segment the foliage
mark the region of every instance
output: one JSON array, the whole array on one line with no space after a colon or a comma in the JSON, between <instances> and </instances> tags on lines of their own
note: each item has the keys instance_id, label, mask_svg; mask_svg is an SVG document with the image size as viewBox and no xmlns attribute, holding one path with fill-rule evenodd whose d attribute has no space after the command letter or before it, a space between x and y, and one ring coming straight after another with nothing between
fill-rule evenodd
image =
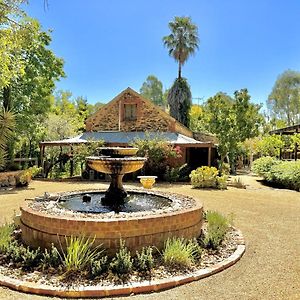
<instances>
[{"instance_id":1,"label":"foliage","mask_svg":"<svg viewBox=\"0 0 300 300\"><path fill-rule=\"evenodd\" d=\"M103 256L97 255L95 258L90 261L90 274L92 278L95 278L106 272L108 268L108 258L107 256Z\"/></svg>"},{"instance_id":2,"label":"foliage","mask_svg":"<svg viewBox=\"0 0 300 300\"><path fill-rule=\"evenodd\" d=\"M250 103L250 96L248 93L247 89L243 89L234 93L234 99L223 93L219 93L208 99L204 107L208 118L208 131L209 131L217 136L219 143L218 148L218 152L221 158L220 162L222 170L222 165L227 155L229 156L229 161L231 166L231 170L234 174L236 166L236 161L239 150L239 142L243 142L248 138L253 137L258 135L258 130L260 125L263 121L263 119L259 112L261 106Z\"/></svg>"},{"instance_id":3,"label":"foliage","mask_svg":"<svg viewBox=\"0 0 300 300\"><path fill-rule=\"evenodd\" d=\"M148 158L144 165L143 169L145 174L150 175L155 175L161 178L166 172L167 167L170 163L170 159L175 159L180 157L181 153L180 149L173 146L168 143L164 140L159 138L150 139L150 135L149 138L143 139L138 139L131 145L139 149L137 155L143 157Z\"/></svg>"},{"instance_id":4,"label":"foliage","mask_svg":"<svg viewBox=\"0 0 300 300\"><path fill-rule=\"evenodd\" d=\"M19 185L23 186L28 185L32 178L34 177L42 171L42 168L35 166L33 166L21 172L19 176L17 178L17 185Z\"/></svg>"},{"instance_id":5,"label":"foliage","mask_svg":"<svg viewBox=\"0 0 300 300\"><path fill-rule=\"evenodd\" d=\"M207 231L203 241L204 245L206 248L217 249L225 238L225 236L229 229L230 222L226 217L215 211L207 211L206 214L207 227Z\"/></svg>"},{"instance_id":6,"label":"foliage","mask_svg":"<svg viewBox=\"0 0 300 300\"><path fill-rule=\"evenodd\" d=\"M163 96L163 87L162 83L157 77L153 75L149 75L144 83L140 89L140 94L146 98L150 100L156 105L160 106L164 108L166 106L165 99Z\"/></svg>"},{"instance_id":7,"label":"foliage","mask_svg":"<svg viewBox=\"0 0 300 300\"><path fill-rule=\"evenodd\" d=\"M152 247L143 247L141 251L141 252L136 251L135 264L136 267L139 272L150 272L153 267L154 263L154 259L152 253L153 250Z\"/></svg>"},{"instance_id":8,"label":"foliage","mask_svg":"<svg viewBox=\"0 0 300 300\"><path fill-rule=\"evenodd\" d=\"M177 167L173 167L167 166L165 176L165 180L169 182L186 181L190 180L189 179L189 175L191 171L190 166L189 168L188 164L184 164L182 165Z\"/></svg>"},{"instance_id":9,"label":"foliage","mask_svg":"<svg viewBox=\"0 0 300 300\"><path fill-rule=\"evenodd\" d=\"M170 115L185 126L189 126L189 114L190 108L192 104L192 97L191 93L190 88L185 78L177 78L170 89L168 95L168 102L170 109Z\"/></svg>"},{"instance_id":10,"label":"foliage","mask_svg":"<svg viewBox=\"0 0 300 300\"><path fill-rule=\"evenodd\" d=\"M178 74L178 78L181 79L181 66L187 61L190 56L195 53L196 49L198 49L199 40L198 35L198 29L196 25L192 23L191 17L180 17L176 16L173 21L169 22L169 28L171 32L170 35L163 37L164 46L168 48L170 57L171 55L179 65Z\"/></svg>"},{"instance_id":11,"label":"foliage","mask_svg":"<svg viewBox=\"0 0 300 300\"><path fill-rule=\"evenodd\" d=\"M167 266L176 267L190 267L193 262L197 259L201 257L201 250L199 244L194 240L186 240L182 238L174 237L172 238L168 238L165 243L164 248L162 255L163 261Z\"/></svg>"},{"instance_id":12,"label":"foliage","mask_svg":"<svg viewBox=\"0 0 300 300\"><path fill-rule=\"evenodd\" d=\"M279 157L280 153L280 150L283 149L285 144L281 136L279 135L266 135L257 141L257 153L259 153L264 156L274 156Z\"/></svg>"},{"instance_id":13,"label":"foliage","mask_svg":"<svg viewBox=\"0 0 300 300\"><path fill-rule=\"evenodd\" d=\"M281 163L275 164L270 168L270 170L265 176L267 180L273 183L275 183L290 189L294 189L300 191L300 161L282 161Z\"/></svg>"},{"instance_id":14,"label":"foliage","mask_svg":"<svg viewBox=\"0 0 300 300\"><path fill-rule=\"evenodd\" d=\"M14 114L4 109L0 112L0 169L1 169L5 166L7 154L6 152L7 148L7 143L13 135L13 131L15 126L15 119Z\"/></svg>"},{"instance_id":15,"label":"foliage","mask_svg":"<svg viewBox=\"0 0 300 300\"><path fill-rule=\"evenodd\" d=\"M10 244L12 240L12 236L14 229L14 225L12 224L6 223L0 227L0 253L4 253L7 251L8 247Z\"/></svg>"},{"instance_id":16,"label":"foliage","mask_svg":"<svg viewBox=\"0 0 300 300\"><path fill-rule=\"evenodd\" d=\"M189 128L194 132L202 132L206 133L208 132L207 125L208 119L206 114L205 113L204 108L200 105L192 105L189 114Z\"/></svg>"},{"instance_id":17,"label":"foliage","mask_svg":"<svg viewBox=\"0 0 300 300\"><path fill-rule=\"evenodd\" d=\"M300 122L300 73L292 70L287 70L278 77L273 88L271 93L268 98L268 106L271 112L275 119L286 121L288 126L296 124Z\"/></svg>"},{"instance_id":18,"label":"foliage","mask_svg":"<svg viewBox=\"0 0 300 300\"><path fill-rule=\"evenodd\" d=\"M227 176L223 175L224 176L219 176L219 171L214 167L202 166L192 171L190 175L191 181L192 186L196 188L226 188L226 184Z\"/></svg>"},{"instance_id":19,"label":"foliage","mask_svg":"<svg viewBox=\"0 0 300 300\"><path fill-rule=\"evenodd\" d=\"M14 241L9 244L7 249L6 250L6 254L12 263L22 267L22 268L26 270L30 270L38 266L40 262L41 258L41 253L40 248L35 249L31 249L28 245L26 248L23 244L18 244L18 241Z\"/></svg>"},{"instance_id":20,"label":"foliage","mask_svg":"<svg viewBox=\"0 0 300 300\"><path fill-rule=\"evenodd\" d=\"M252 166L252 168L253 172L260 176L266 177L267 175L270 171L273 165L276 165L281 163L282 162L273 157L267 156L263 157L262 157L255 160Z\"/></svg>"},{"instance_id":21,"label":"foliage","mask_svg":"<svg viewBox=\"0 0 300 300\"><path fill-rule=\"evenodd\" d=\"M41 263L43 271L44 269L48 269L49 267L53 268L57 268L60 266L61 262L60 254L59 253L57 249L54 245L55 244L51 244L51 249L49 250L46 248L42 254Z\"/></svg>"},{"instance_id":22,"label":"foliage","mask_svg":"<svg viewBox=\"0 0 300 300\"><path fill-rule=\"evenodd\" d=\"M110 264L110 268L113 273L122 276L122 275L130 273L132 270L133 264L133 260L131 256L130 252L125 245L125 241L120 240L120 247L114 258L112 260Z\"/></svg>"},{"instance_id":23,"label":"foliage","mask_svg":"<svg viewBox=\"0 0 300 300\"><path fill-rule=\"evenodd\" d=\"M66 254L64 251L63 254L62 261L66 269L67 273L69 273L83 270L97 254L99 246L92 250L92 246L96 238L92 239L82 236L78 237L71 236L70 238L66 238L66 243L67 247L66 250Z\"/></svg>"}]
</instances>

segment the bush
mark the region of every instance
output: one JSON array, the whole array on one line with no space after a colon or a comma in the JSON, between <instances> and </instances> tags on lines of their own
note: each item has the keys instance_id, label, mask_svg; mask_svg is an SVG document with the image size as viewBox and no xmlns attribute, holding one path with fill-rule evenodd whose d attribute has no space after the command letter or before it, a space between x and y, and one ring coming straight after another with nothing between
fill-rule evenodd
<instances>
[{"instance_id":1,"label":"bush","mask_svg":"<svg viewBox=\"0 0 300 300\"><path fill-rule=\"evenodd\" d=\"M102 256L98 255L98 256L91 260L90 265L90 274L92 278L98 277L99 276L106 272L108 269L108 257L106 256Z\"/></svg>"},{"instance_id":2,"label":"bush","mask_svg":"<svg viewBox=\"0 0 300 300\"><path fill-rule=\"evenodd\" d=\"M136 252L135 265L138 271L141 272L149 272L153 268L154 262L153 256L152 253L153 249L150 247L143 248L145 247L143 247L140 253L138 251Z\"/></svg>"},{"instance_id":3,"label":"bush","mask_svg":"<svg viewBox=\"0 0 300 300\"><path fill-rule=\"evenodd\" d=\"M260 176L267 177L269 172L272 167L273 166L281 163L282 162L273 157L267 156L254 160L252 167L253 172Z\"/></svg>"},{"instance_id":4,"label":"bush","mask_svg":"<svg viewBox=\"0 0 300 300\"><path fill-rule=\"evenodd\" d=\"M12 224L5 224L0 227L0 253L4 253L7 251L8 247L10 244L13 238L12 236L14 229L14 225Z\"/></svg>"},{"instance_id":5,"label":"bush","mask_svg":"<svg viewBox=\"0 0 300 300\"><path fill-rule=\"evenodd\" d=\"M9 245L6 252L7 257L12 263L22 267L24 269L28 270L32 269L40 264L41 257L41 253L40 248L36 249L31 249L28 245L26 248L23 244L18 244L17 241L12 241Z\"/></svg>"},{"instance_id":6,"label":"bush","mask_svg":"<svg viewBox=\"0 0 300 300\"><path fill-rule=\"evenodd\" d=\"M100 246L92 250L92 246L94 242L95 238L92 240L83 236L79 237L75 237L71 236L70 238L66 238L66 242L67 246L66 253L63 252L62 262L66 269L67 273L70 273L83 270L98 253L98 249Z\"/></svg>"},{"instance_id":7,"label":"bush","mask_svg":"<svg viewBox=\"0 0 300 300\"><path fill-rule=\"evenodd\" d=\"M172 237L174 238L168 238L165 244L164 249L162 255L163 261L167 266L176 267L190 267L192 263L194 263L195 259L199 258L201 255L201 250L199 244L194 240L186 240L182 238Z\"/></svg>"},{"instance_id":8,"label":"bush","mask_svg":"<svg viewBox=\"0 0 300 300\"><path fill-rule=\"evenodd\" d=\"M181 157L181 152L179 148L169 144L169 143L162 139L157 138L153 139L148 138L143 140L140 139L135 141L136 142L130 146L136 147L139 149L137 155L143 157L148 158L144 165L143 170L146 175L155 175L159 177L157 178L163 179L163 176L166 174L167 166L170 166L170 161L177 158Z\"/></svg>"},{"instance_id":9,"label":"bush","mask_svg":"<svg viewBox=\"0 0 300 300\"><path fill-rule=\"evenodd\" d=\"M300 161L287 161L283 162L279 163L281 164L276 164L271 167L269 171L266 175L266 179L271 182L281 185L287 188L294 189L300 191Z\"/></svg>"},{"instance_id":10,"label":"bush","mask_svg":"<svg viewBox=\"0 0 300 300\"><path fill-rule=\"evenodd\" d=\"M113 259L112 260L110 264L110 268L113 273L119 275L123 276L122 275L130 273L132 271L133 261L131 257L130 250L129 252L126 246L125 248L125 241L120 240L120 248Z\"/></svg>"},{"instance_id":11,"label":"bush","mask_svg":"<svg viewBox=\"0 0 300 300\"><path fill-rule=\"evenodd\" d=\"M42 168L36 167L38 166L34 166L32 167L27 169L21 172L16 179L18 187L19 186L27 186L33 177L34 177L42 171Z\"/></svg>"},{"instance_id":12,"label":"bush","mask_svg":"<svg viewBox=\"0 0 300 300\"><path fill-rule=\"evenodd\" d=\"M207 223L207 231L203 241L204 246L207 248L214 249L214 250L218 248L224 239L226 234L228 231L230 224L230 222L226 217L215 211L208 211L205 216Z\"/></svg>"},{"instance_id":13,"label":"bush","mask_svg":"<svg viewBox=\"0 0 300 300\"><path fill-rule=\"evenodd\" d=\"M191 171L190 167L186 164L182 164L184 165L177 167L173 167L167 166L165 176L165 180L169 182L186 181L190 180L189 179L189 175Z\"/></svg>"},{"instance_id":14,"label":"bush","mask_svg":"<svg viewBox=\"0 0 300 300\"><path fill-rule=\"evenodd\" d=\"M50 250L46 249L42 255L41 261L42 269L44 270L50 268L55 268L59 267L61 263L61 259L58 251L56 247L52 244Z\"/></svg>"},{"instance_id":15,"label":"bush","mask_svg":"<svg viewBox=\"0 0 300 300\"><path fill-rule=\"evenodd\" d=\"M196 188L218 188L223 189L227 187L226 183L227 179L226 175L222 176L218 176L219 172L218 172L217 168L213 167L203 166L203 167L196 168L198 169L192 171L190 175L191 181L192 186Z\"/></svg>"}]
</instances>

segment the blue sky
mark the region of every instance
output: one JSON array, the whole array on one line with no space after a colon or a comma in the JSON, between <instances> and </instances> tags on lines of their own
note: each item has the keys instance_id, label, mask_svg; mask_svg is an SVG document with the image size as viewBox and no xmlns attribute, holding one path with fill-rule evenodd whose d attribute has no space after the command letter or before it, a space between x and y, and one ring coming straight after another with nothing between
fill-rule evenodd
<instances>
[{"instance_id":1,"label":"blue sky","mask_svg":"<svg viewBox=\"0 0 300 300\"><path fill-rule=\"evenodd\" d=\"M162 37L169 34L168 22L176 16L190 16L198 26L200 41L199 50L184 66L182 75L188 79L194 98L202 97L207 98L220 91L226 92L231 96L236 89L248 88L253 102L265 103L278 75L287 69L300 70L300 0L294 0L222 0L184 0L150 0L48 0L49 8L44 10L43 0L31 0L25 9L29 15L38 19L45 30L53 29L51 47L56 54L65 60L65 71L68 76L57 84L57 88L71 91L74 96L85 96L89 103L107 102L128 86L138 91L148 75L153 74L161 80L165 88L169 88L177 75L177 63L170 57L162 42Z\"/></svg>"}]
</instances>

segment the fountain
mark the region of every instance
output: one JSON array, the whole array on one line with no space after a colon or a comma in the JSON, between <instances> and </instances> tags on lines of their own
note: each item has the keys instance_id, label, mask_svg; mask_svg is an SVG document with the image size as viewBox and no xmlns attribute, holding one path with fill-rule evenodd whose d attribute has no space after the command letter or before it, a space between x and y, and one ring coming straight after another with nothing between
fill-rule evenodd
<instances>
[{"instance_id":1,"label":"fountain","mask_svg":"<svg viewBox=\"0 0 300 300\"><path fill-rule=\"evenodd\" d=\"M124 205L127 194L122 184L122 179L125 174L134 172L142 168L146 159L141 157L133 157L137 152L139 148L131 148L109 147L103 147L99 149L104 156L95 156L87 157L86 159L89 166L90 167L95 170L102 173L109 174L111 178L111 182L109 187L102 199L102 204L114 208L116 211L122 205Z\"/></svg>"},{"instance_id":2,"label":"fountain","mask_svg":"<svg viewBox=\"0 0 300 300\"><path fill-rule=\"evenodd\" d=\"M123 175L139 170L147 159L133 156L137 153L137 148L129 148L107 147L101 149L102 156L96 156L87 157L87 163L93 169L110 175L111 181L108 190L94 190L66 193L59 193L50 197L38 197L33 201L27 201L21 208L20 226L22 230L22 238L25 243L34 247L48 248L53 244L58 247L65 247L65 237L86 235L95 238L95 244L102 244L112 255L117 250L121 239L125 240L127 247L132 251L140 250L144 246L154 246L161 250L167 237L175 236L189 238L199 237L203 220L202 216L203 210L202 206L193 198L176 194L145 190L130 190L126 192L122 184Z\"/></svg>"}]
</instances>

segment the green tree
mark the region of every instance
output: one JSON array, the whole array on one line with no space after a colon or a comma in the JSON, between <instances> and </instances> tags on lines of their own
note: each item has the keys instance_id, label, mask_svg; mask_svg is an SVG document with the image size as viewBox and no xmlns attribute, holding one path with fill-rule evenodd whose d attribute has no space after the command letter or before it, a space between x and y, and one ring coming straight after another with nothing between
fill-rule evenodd
<instances>
[{"instance_id":1,"label":"green tree","mask_svg":"<svg viewBox=\"0 0 300 300\"><path fill-rule=\"evenodd\" d=\"M243 89L234 93L234 99L223 93L219 93L208 99L205 105L205 112L208 117L208 127L209 131L217 136L219 142L218 151L221 158L221 167L227 155L231 165L231 169L234 173L236 160L239 153L239 143L244 141L248 138L254 137L258 135L260 126L263 121L263 119L259 111L261 106L256 104L250 103L250 97L246 89Z\"/></svg>"},{"instance_id":2,"label":"green tree","mask_svg":"<svg viewBox=\"0 0 300 300\"><path fill-rule=\"evenodd\" d=\"M166 48L167 47L169 51L169 55L173 57L178 63L178 78L181 79L181 69L184 64L190 56L190 55L194 54L198 46L199 42L198 33L198 29L196 25L192 23L191 17L180 17L176 16L173 21L169 22L169 27L171 34L167 36L163 37L163 41Z\"/></svg>"},{"instance_id":3,"label":"green tree","mask_svg":"<svg viewBox=\"0 0 300 300\"><path fill-rule=\"evenodd\" d=\"M189 126L189 114L190 108L192 104L192 97L191 93L190 88L185 78L177 78L170 89L168 95L168 100L170 111L170 115L180 122L185 126Z\"/></svg>"},{"instance_id":4,"label":"green tree","mask_svg":"<svg viewBox=\"0 0 300 300\"><path fill-rule=\"evenodd\" d=\"M146 98L151 100L154 104L163 107L165 107L166 104L165 99L163 96L163 87L162 83L157 77L153 75L149 75L146 80L142 85L140 89L140 94Z\"/></svg>"},{"instance_id":5,"label":"green tree","mask_svg":"<svg viewBox=\"0 0 300 300\"><path fill-rule=\"evenodd\" d=\"M277 79L271 93L268 98L268 102L267 103L270 110L271 115L276 118L287 122L287 125L293 125L300 122L300 73L292 70L288 70L281 74Z\"/></svg>"}]
</instances>

